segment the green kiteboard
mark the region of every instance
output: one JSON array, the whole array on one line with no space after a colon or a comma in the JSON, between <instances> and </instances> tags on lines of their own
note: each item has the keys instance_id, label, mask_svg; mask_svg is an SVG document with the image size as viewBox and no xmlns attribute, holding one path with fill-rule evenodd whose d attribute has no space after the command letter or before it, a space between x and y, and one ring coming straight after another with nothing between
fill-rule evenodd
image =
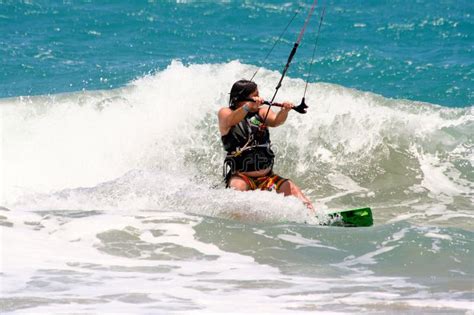
<instances>
[{"instance_id":1,"label":"green kiteboard","mask_svg":"<svg viewBox=\"0 0 474 315\"><path fill-rule=\"evenodd\" d=\"M345 210L334 212L328 214L330 221L329 225L333 226L356 227L367 227L373 225L373 221L372 210L368 206L364 208L354 209Z\"/></svg>"}]
</instances>

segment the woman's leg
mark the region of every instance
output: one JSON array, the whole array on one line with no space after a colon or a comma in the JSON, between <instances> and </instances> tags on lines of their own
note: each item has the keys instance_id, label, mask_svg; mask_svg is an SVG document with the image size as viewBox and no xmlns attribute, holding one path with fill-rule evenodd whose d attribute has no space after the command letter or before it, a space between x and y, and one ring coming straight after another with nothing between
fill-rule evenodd
<instances>
[{"instance_id":1,"label":"woman's leg","mask_svg":"<svg viewBox=\"0 0 474 315\"><path fill-rule=\"evenodd\" d=\"M313 215L315 212L314 208L311 202L301 191L298 186L297 186L290 180L285 180L287 181L283 182L277 191L278 193L282 193L286 196L292 195L296 197L302 201L308 208L311 212Z\"/></svg>"},{"instance_id":2,"label":"woman's leg","mask_svg":"<svg viewBox=\"0 0 474 315\"><path fill-rule=\"evenodd\" d=\"M247 191L249 188L247 183L242 177L233 175L229 181L229 187L239 191Z\"/></svg>"}]
</instances>

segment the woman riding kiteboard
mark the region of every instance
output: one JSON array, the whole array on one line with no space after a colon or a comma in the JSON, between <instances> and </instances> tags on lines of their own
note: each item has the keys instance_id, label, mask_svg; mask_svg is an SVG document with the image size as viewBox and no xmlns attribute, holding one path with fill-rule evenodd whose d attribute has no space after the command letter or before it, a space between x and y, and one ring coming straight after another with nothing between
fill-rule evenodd
<instances>
[{"instance_id":1,"label":"woman riding kiteboard","mask_svg":"<svg viewBox=\"0 0 474 315\"><path fill-rule=\"evenodd\" d=\"M276 127L281 125L286 121L289 111L295 108L291 102L285 102L279 105L282 109L277 113L273 112L260 97L257 84L248 80L239 80L233 84L230 95L229 107L221 108L218 113L220 131L224 147L227 153L224 165L226 186L241 191L261 189L262 190L273 190L286 196L291 195L298 198L314 213L314 209L311 202L291 180L283 178L273 172L274 154L270 146L270 136L268 127Z\"/></svg>"}]
</instances>

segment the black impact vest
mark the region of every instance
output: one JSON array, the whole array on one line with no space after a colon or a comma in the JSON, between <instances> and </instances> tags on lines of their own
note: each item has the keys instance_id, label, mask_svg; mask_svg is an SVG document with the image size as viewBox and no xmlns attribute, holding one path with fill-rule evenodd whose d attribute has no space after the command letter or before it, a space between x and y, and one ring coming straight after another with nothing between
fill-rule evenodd
<instances>
[{"instance_id":1,"label":"black impact vest","mask_svg":"<svg viewBox=\"0 0 474 315\"><path fill-rule=\"evenodd\" d=\"M253 113L249 112L243 120L236 125L232 127L226 135L222 136L222 141L227 154L224 163L224 168L231 168L227 172L227 176L223 171L226 177L237 172L243 172L256 171L271 168L273 165L275 155L271 149L270 133L266 126L261 128L264 119L257 113Z\"/></svg>"}]
</instances>

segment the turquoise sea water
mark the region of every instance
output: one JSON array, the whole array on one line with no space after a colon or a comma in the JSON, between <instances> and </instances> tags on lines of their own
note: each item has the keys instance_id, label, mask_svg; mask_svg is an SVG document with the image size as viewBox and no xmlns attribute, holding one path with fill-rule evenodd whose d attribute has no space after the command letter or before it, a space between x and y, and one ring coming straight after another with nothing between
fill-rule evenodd
<instances>
[{"instance_id":1,"label":"turquoise sea water","mask_svg":"<svg viewBox=\"0 0 474 315\"><path fill-rule=\"evenodd\" d=\"M220 63L236 60L258 66L275 40L297 9L302 10L264 67L280 71L296 38L311 1L247 1L103 1L99 4L87 1L0 1L0 25L2 32L0 39L0 97L44 94L73 91L117 88L140 76L166 68L174 58L187 63ZM320 39L314 75L310 80L334 83L395 98L404 98L448 106L468 106L473 104L473 67L474 2L467 0L446 1L320 1L328 8ZM309 27L307 35L290 71L290 76L303 77L307 71L317 24L316 18Z\"/></svg>"},{"instance_id":2,"label":"turquoise sea water","mask_svg":"<svg viewBox=\"0 0 474 315\"><path fill-rule=\"evenodd\" d=\"M229 88L237 79L248 78L262 65L256 77L261 97L270 99L290 49L302 26L310 1L4 1L0 0L0 238L0 312L22 314L190 314L226 313L307 314L474 314L474 212L473 1L328 1L318 47L306 99L310 107L306 116L291 112L285 124L271 130L272 148L276 153L275 172L296 182L314 203L319 215L312 218L299 200L264 191L238 192L223 188L221 171L224 154L217 126L217 109L227 105ZM316 12L276 100L299 102L303 93L321 5ZM372 206L375 226L368 228L344 228L323 226L330 210ZM299 7L301 11L266 63L260 64L281 31Z\"/></svg>"}]
</instances>

